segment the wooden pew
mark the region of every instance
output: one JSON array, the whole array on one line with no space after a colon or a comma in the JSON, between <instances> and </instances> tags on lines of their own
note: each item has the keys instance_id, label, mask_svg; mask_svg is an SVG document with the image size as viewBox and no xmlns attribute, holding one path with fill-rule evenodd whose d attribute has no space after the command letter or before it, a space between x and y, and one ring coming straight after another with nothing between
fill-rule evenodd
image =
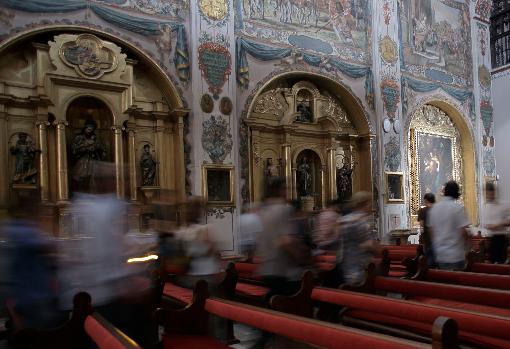
<instances>
[{"instance_id":1,"label":"wooden pew","mask_svg":"<svg viewBox=\"0 0 510 349\"><path fill-rule=\"evenodd\" d=\"M467 261L465 271L477 273L495 274L502 275L510 275L510 264L495 264L485 263L483 256L478 253L474 252L470 252L467 256Z\"/></svg>"},{"instance_id":2,"label":"wooden pew","mask_svg":"<svg viewBox=\"0 0 510 349\"><path fill-rule=\"evenodd\" d=\"M484 314L460 309L454 309L441 306L424 304L416 302L329 288L316 287L309 293L311 297L296 299L291 297L275 296L270 300L272 308L283 311L296 308L304 305L313 304L314 301L344 307L340 320L344 324L413 340L427 342L431 341L430 335L431 327L436 319L441 316L451 318L457 322L459 330L459 339L466 344L480 346L498 348L510 348L510 318Z\"/></svg>"},{"instance_id":3,"label":"wooden pew","mask_svg":"<svg viewBox=\"0 0 510 349\"><path fill-rule=\"evenodd\" d=\"M491 274L467 272L450 271L435 269L429 269L426 259L422 257L420 257L418 270L416 274L410 278L414 280L461 285L510 291L510 275L505 275Z\"/></svg>"},{"instance_id":4,"label":"wooden pew","mask_svg":"<svg viewBox=\"0 0 510 349\"><path fill-rule=\"evenodd\" d=\"M195 285L192 303L186 308L177 310L169 309L158 309L155 316L158 323L166 328L162 343L164 349L180 349L199 348L224 349L229 347L207 335L207 321L209 314L211 314L282 336L297 341L324 348L390 348L426 348L430 346L416 342L332 324L294 315L284 314L276 311L221 299L207 297L207 286L202 280ZM436 320L433 327L433 343L432 348L457 348L456 335L456 325L453 320L442 317Z\"/></svg>"},{"instance_id":5,"label":"wooden pew","mask_svg":"<svg viewBox=\"0 0 510 349\"><path fill-rule=\"evenodd\" d=\"M380 251L375 257L380 260L381 265L378 271L379 275L397 277L403 277L412 275L416 273L418 265L418 259L423 253L423 245L403 245L399 246L389 245L380 245Z\"/></svg>"},{"instance_id":6,"label":"wooden pew","mask_svg":"<svg viewBox=\"0 0 510 349\"><path fill-rule=\"evenodd\" d=\"M366 293L379 294L393 293L394 294L402 294L406 299L416 301L421 303L439 305L459 309L463 309L487 314L510 317L510 292L506 291L476 287L454 285L420 281L377 276L375 272L375 265L370 265L367 271L367 276L365 282L359 285L353 286L342 285L343 289Z\"/></svg>"},{"instance_id":7,"label":"wooden pew","mask_svg":"<svg viewBox=\"0 0 510 349\"><path fill-rule=\"evenodd\" d=\"M46 330L30 329L24 329L13 334L13 343L16 348L27 349L35 348L40 349L89 349L91 341L95 342L100 349L141 349L141 347L121 331L112 325L100 315L94 312L91 303L91 298L88 293L82 292L75 295L73 309L71 318L64 324L58 328Z\"/></svg>"}]
</instances>

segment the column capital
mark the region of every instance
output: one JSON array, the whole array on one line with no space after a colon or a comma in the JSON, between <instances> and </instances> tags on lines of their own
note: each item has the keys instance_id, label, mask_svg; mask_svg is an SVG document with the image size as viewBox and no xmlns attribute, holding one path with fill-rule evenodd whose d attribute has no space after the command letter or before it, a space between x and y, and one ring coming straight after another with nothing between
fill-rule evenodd
<instances>
[{"instance_id":1,"label":"column capital","mask_svg":"<svg viewBox=\"0 0 510 349\"><path fill-rule=\"evenodd\" d=\"M50 126L51 124L50 122L46 121L36 121L34 125L40 129L45 129L45 128Z\"/></svg>"},{"instance_id":2,"label":"column capital","mask_svg":"<svg viewBox=\"0 0 510 349\"><path fill-rule=\"evenodd\" d=\"M127 132L129 137L134 137L134 136L137 132L138 131L134 128L127 128L126 131Z\"/></svg>"},{"instance_id":3,"label":"column capital","mask_svg":"<svg viewBox=\"0 0 510 349\"><path fill-rule=\"evenodd\" d=\"M66 120L55 120L52 124L58 127L56 128L63 129L69 125L68 121Z\"/></svg>"},{"instance_id":4,"label":"column capital","mask_svg":"<svg viewBox=\"0 0 510 349\"><path fill-rule=\"evenodd\" d=\"M111 130L114 131L115 134L118 134L125 130L126 129L122 126L114 125L115 126L111 126Z\"/></svg>"}]
</instances>

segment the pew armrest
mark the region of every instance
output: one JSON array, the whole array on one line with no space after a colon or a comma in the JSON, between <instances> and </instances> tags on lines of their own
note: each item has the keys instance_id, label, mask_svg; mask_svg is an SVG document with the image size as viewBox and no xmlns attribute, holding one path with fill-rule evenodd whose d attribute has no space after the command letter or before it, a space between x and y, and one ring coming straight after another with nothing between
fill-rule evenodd
<instances>
[{"instance_id":1,"label":"pew armrest","mask_svg":"<svg viewBox=\"0 0 510 349\"><path fill-rule=\"evenodd\" d=\"M312 271L307 271L302 275L301 287L299 291L293 295L289 296L277 295L272 296L270 300L270 306L272 309L296 315L312 318L314 309L311 297L312 290L314 286L314 277Z\"/></svg>"}]
</instances>

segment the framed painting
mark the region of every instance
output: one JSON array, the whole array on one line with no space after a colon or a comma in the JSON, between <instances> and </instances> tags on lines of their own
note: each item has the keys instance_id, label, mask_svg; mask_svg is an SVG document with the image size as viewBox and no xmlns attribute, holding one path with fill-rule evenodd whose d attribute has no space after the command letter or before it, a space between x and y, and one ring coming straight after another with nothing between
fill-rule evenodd
<instances>
[{"instance_id":1,"label":"framed painting","mask_svg":"<svg viewBox=\"0 0 510 349\"><path fill-rule=\"evenodd\" d=\"M418 193L420 200L427 193L432 193L437 196L441 195L445 183L456 178L454 170L455 149L456 138L449 136L420 132L416 132L417 169L418 189Z\"/></svg>"},{"instance_id":2,"label":"framed painting","mask_svg":"<svg viewBox=\"0 0 510 349\"><path fill-rule=\"evenodd\" d=\"M386 195L388 203L400 203L404 202L404 178L402 172L386 172Z\"/></svg>"},{"instance_id":3,"label":"framed painting","mask_svg":"<svg viewBox=\"0 0 510 349\"><path fill-rule=\"evenodd\" d=\"M203 194L208 206L235 206L234 181L234 167L229 165L213 164L206 164L202 166L203 175L202 180Z\"/></svg>"}]
</instances>

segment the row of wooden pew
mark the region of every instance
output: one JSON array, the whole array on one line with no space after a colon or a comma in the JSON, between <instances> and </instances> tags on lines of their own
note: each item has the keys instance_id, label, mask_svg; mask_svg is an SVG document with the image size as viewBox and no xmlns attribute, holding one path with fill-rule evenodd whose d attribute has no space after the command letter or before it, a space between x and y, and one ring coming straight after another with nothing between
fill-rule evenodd
<instances>
[{"instance_id":1,"label":"row of wooden pew","mask_svg":"<svg viewBox=\"0 0 510 349\"><path fill-rule=\"evenodd\" d=\"M395 348L457 348L460 343L471 347L510 348L510 266L497 266L481 263L474 254L467 265L472 272L451 272L428 269L422 248L416 245L404 247L385 246L374 263L369 266L365 282L359 285L337 289L321 287L330 272L334 272L335 255L325 255L316 257L317 273L306 272L303 276L300 290L292 296L272 296L269 309L265 306L268 289L256 272L257 263L231 263L225 269L224 279L214 297L209 296L207 283L199 281L193 290L184 288L169 280L164 285L161 306L155 313L156 322L165 328L162 344L163 348L228 348L228 344L236 341L233 329L234 321L293 340L325 348L370 348L374 347ZM75 297L75 308L71 320L61 328L53 331L26 330L17 335L22 348L85 348L91 337L99 348L132 349L140 347L92 311L89 296L83 293ZM226 345L208 334L208 323L210 315L226 319L228 337ZM313 318L317 304L340 308L340 325ZM487 270L493 274L474 272L477 270Z\"/></svg>"}]
</instances>

